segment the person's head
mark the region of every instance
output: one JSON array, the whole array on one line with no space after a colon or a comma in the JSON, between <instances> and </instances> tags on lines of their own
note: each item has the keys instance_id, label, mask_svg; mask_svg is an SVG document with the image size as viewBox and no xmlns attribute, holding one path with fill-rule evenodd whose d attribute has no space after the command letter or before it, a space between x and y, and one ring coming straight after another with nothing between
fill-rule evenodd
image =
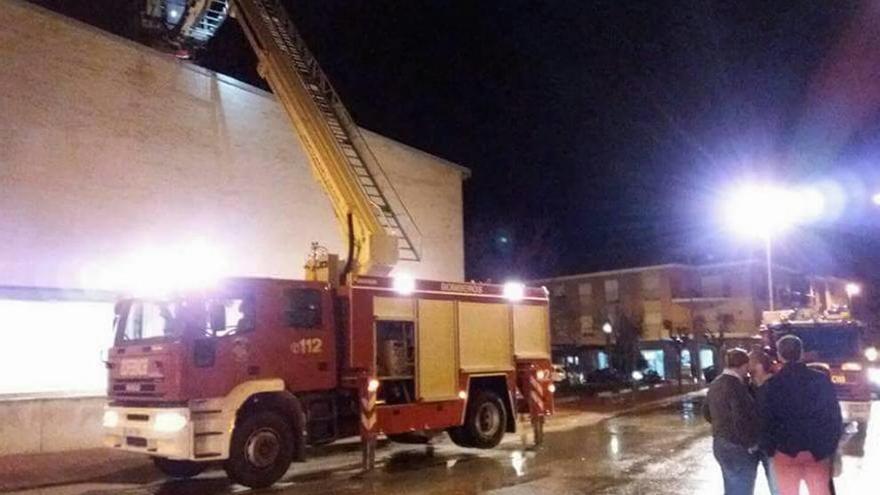
<instances>
[{"instance_id":1,"label":"person's head","mask_svg":"<svg viewBox=\"0 0 880 495\"><path fill-rule=\"evenodd\" d=\"M750 363L749 364L749 370L753 377L759 377L763 378L770 374L772 369L772 358L762 349L754 349L749 354Z\"/></svg>"},{"instance_id":2,"label":"person's head","mask_svg":"<svg viewBox=\"0 0 880 495\"><path fill-rule=\"evenodd\" d=\"M802 358L803 346L801 339L794 335L786 335L779 339L776 344L778 356L783 363L799 362Z\"/></svg>"},{"instance_id":3,"label":"person's head","mask_svg":"<svg viewBox=\"0 0 880 495\"><path fill-rule=\"evenodd\" d=\"M727 351L725 358L726 367L735 371L741 375L739 376L745 376L748 371L749 365L749 354L743 349L739 348L735 348Z\"/></svg>"}]
</instances>

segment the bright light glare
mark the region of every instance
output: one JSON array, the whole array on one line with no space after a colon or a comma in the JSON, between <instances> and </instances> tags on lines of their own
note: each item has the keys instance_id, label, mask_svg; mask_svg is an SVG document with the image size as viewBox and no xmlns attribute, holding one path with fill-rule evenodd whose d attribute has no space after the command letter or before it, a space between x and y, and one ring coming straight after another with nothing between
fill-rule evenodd
<instances>
[{"instance_id":1,"label":"bright light glare","mask_svg":"<svg viewBox=\"0 0 880 495\"><path fill-rule=\"evenodd\" d=\"M552 394L556 392L556 387L554 384L550 384L548 387L548 391Z\"/></svg>"},{"instance_id":2,"label":"bright light glare","mask_svg":"<svg viewBox=\"0 0 880 495\"><path fill-rule=\"evenodd\" d=\"M525 473L525 468L526 460L521 451L516 451L511 454L511 464L516 473L517 476L523 476Z\"/></svg>"},{"instance_id":3,"label":"bright light glare","mask_svg":"<svg viewBox=\"0 0 880 495\"><path fill-rule=\"evenodd\" d=\"M871 368L867 370L868 380L876 385L880 385L880 368Z\"/></svg>"},{"instance_id":4,"label":"bright light glare","mask_svg":"<svg viewBox=\"0 0 880 495\"><path fill-rule=\"evenodd\" d=\"M524 284L517 282L508 282L504 284L503 290L503 294L506 299L513 301L519 301L523 299L525 294L525 288Z\"/></svg>"},{"instance_id":5,"label":"bright light glare","mask_svg":"<svg viewBox=\"0 0 880 495\"><path fill-rule=\"evenodd\" d=\"M393 279L393 289L398 293L402 295L408 295L412 294L415 290L416 283L414 278L409 275L396 275Z\"/></svg>"},{"instance_id":6,"label":"bright light glare","mask_svg":"<svg viewBox=\"0 0 880 495\"><path fill-rule=\"evenodd\" d=\"M844 371L861 371L863 368L861 364L857 362L845 362L840 368Z\"/></svg>"},{"instance_id":7,"label":"bright light glare","mask_svg":"<svg viewBox=\"0 0 880 495\"><path fill-rule=\"evenodd\" d=\"M111 327L113 320L113 302L4 300L0 297L0 333L3 337L3 343L0 347L0 398L4 394L47 392L70 392L98 393L107 389L107 370L100 359L99 350L114 345ZM32 350L39 350L39 359L35 359Z\"/></svg>"},{"instance_id":8,"label":"bright light glare","mask_svg":"<svg viewBox=\"0 0 880 495\"><path fill-rule=\"evenodd\" d=\"M371 379L368 383L368 392L373 393L377 392L379 388L380 384L379 380L375 379Z\"/></svg>"},{"instance_id":9,"label":"bright light glare","mask_svg":"<svg viewBox=\"0 0 880 495\"><path fill-rule=\"evenodd\" d=\"M847 295L851 297L859 295L861 292L861 286L855 283L848 283L845 288Z\"/></svg>"},{"instance_id":10,"label":"bright light glare","mask_svg":"<svg viewBox=\"0 0 880 495\"><path fill-rule=\"evenodd\" d=\"M109 428L114 428L118 425L119 421L119 415L117 411L111 410L106 410L104 413L102 423L104 427Z\"/></svg>"},{"instance_id":11,"label":"bright light glare","mask_svg":"<svg viewBox=\"0 0 880 495\"><path fill-rule=\"evenodd\" d=\"M458 394L459 399L464 400L466 400L468 396L467 392L463 390L460 390Z\"/></svg>"},{"instance_id":12,"label":"bright light glare","mask_svg":"<svg viewBox=\"0 0 880 495\"><path fill-rule=\"evenodd\" d=\"M644 377L643 373L638 370L636 370L632 372L632 376L633 380L637 381L641 381Z\"/></svg>"},{"instance_id":13,"label":"bright light glare","mask_svg":"<svg viewBox=\"0 0 880 495\"><path fill-rule=\"evenodd\" d=\"M156 431L170 433L176 432L181 430L187 425L187 419L184 415L177 412L162 412L156 415L153 427Z\"/></svg>"},{"instance_id":14,"label":"bright light glare","mask_svg":"<svg viewBox=\"0 0 880 495\"><path fill-rule=\"evenodd\" d=\"M880 206L880 192L877 192L872 198L872 200L875 205Z\"/></svg>"},{"instance_id":15,"label":"bright light glare","mask_svg":"<svg viewBox=\"0 0 880 495\"><path fill-rule=\"evenodd\" d=\"M172 19L177 19L180 14L180 12L179 11L175 9L171 9L169 12L169 17Z\"/></svg>"},{"instance_id":16,"label":"bright light glare","mask_svg":"<svg viewBox=\"0 0 880 495\"><path fill-rule=\"evenodd\" d=\"M816 220L824 213L826 206L825 196L819 190L811 188L790 189L769 185L746 185L733 190L723 198L723 214L725 222L731 229L741 235L767 237L796 225Z\"/></svg>"},{"instance_id":17,"label":"bright light glare","mask_svg":"<svg viewBox=\"0 0 880 495\"><path fill-rule=\"evenodd\" d=\"M602 331L606 334L610 334L613 332L613 328L611 324L612 323L607 322L605 323L604 323L602 327Z\"/></svg>"},{"instance_id":18,"label":"bright light glare","mask_svg":"<svg viewBox=\"0 0 880 495\"><path fill-rule=\"evenodd\" d=\"M864 353L865 357L869 362L873 362L877 361L878 357L880 357L880 353L877 348L872 346L865 349Z\"/></svg>"},{"instance_id":19,"label":"bright light glare","mask_svg":"<svg viewBox=\"0 0 880 495\"><path fill-rule=\"evenodd\" d=\"M167 244L160 247L146 246L115 261L109 261L85 271L83 285L92 288L120 291L143 297L162 297L176 291L205 289L213 287L227 270L226 257L215 247L202 240L196 240L179 244Z\"/></svg>"},{"instance_id":20,"label":"bright light glare","mask_svg":"<svg viewBox=\"0 0 880 495\"><path fill-rule=\"evenodd\" d=\"M544 370L538 370L536 374L536 376L538 380L543 380L546 376L546 372L545 374Z\"/></svg>"}]
</instances>

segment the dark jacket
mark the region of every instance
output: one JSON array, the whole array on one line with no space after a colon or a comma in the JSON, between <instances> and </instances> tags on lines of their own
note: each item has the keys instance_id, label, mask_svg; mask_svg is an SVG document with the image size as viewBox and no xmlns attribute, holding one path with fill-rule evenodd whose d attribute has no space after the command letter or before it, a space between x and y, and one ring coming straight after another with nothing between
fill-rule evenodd
<instances>
[{"instance_id":1,"label":"dark jacket","mask_svg":"<svg viewBox=\"0 0 880 495\"><path fill-rule=\"evenodd\" d=\"M759 432L760 428L756 405L747 385L732 375L721 374L710 384L706 402L703 408L704 417L712 424L713 437L720 438L744 447L749 448L758 445Z\"/></svg>"},{"instance_id":2,"label":"dark jacket","mask_svg":"<svg viewBox=\"0 0 880 495\"><path fill-rule=\"evenodd\" d=\"M829 378L821 372L809 369L802 363L789 363L762 387L759 396L759 407L762 418L761 447L771 454L776 450L793 457L803 451L809 451L817 459L829 458L836 450L843 431L841 412L834 388Z\"/></svg>"}]
</instances>

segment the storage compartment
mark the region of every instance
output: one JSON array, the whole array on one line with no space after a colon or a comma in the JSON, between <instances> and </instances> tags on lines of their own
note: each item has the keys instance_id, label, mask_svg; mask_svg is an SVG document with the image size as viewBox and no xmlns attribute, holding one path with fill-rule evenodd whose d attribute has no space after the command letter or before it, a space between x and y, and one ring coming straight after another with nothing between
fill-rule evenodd
<instances>
[{"instance_id":1,"label":"storage compartment","mask_svg":"<svg viewBox=\"0 0 880 495\"><path fill-rule=\"evenodd\" d=\"M414 401L415 395L415 324L411 321L386 321L378 320L376 324L376 367L381 386L378 392L378 399L387 404L400 404Z\"/></svg>"}]
</instances>

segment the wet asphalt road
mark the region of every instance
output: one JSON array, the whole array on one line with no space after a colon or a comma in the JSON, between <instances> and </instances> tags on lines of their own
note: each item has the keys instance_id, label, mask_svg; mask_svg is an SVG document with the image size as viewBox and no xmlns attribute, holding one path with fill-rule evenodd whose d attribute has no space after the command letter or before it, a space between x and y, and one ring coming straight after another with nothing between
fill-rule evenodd
<instances>
[{"instance_id":1,"label":"wet asphalt road","mask_svg":"<svg viewBox=\"0 0 880 495\"><path fill-rule=\"evenodd\" d=\"M468 494L485 493L508 494L722 494L720 472L712 457L709 428L699 415L700 405L699 398L675 402L665 407L618 417L587 426L560 421L547 433L544 445L536 449L524 449L521 437L510 434L500 448L487 451L458 448L445 439L429 454L425 446L387 445L380 450L378 471L366 476L358 474L359 452L355 445L340 445L329 448L307 464L295 464L284 482L268 490L252 491L229 484L220 471L210 472L190 481L163 481L153 473L122 472L100 482L24 492L30 494L63 495L77 493L169 494L178 495L198 494L259 493L308 495L343 494ZM838 494L874 494L880 479L880 433L877 419L865 434L856 434L844 443L844 475L837 480ZM768 493L760 467L757 494ZM875 403L874 418L880 417L880 404Z\"/></svg>"}]
</instances>

